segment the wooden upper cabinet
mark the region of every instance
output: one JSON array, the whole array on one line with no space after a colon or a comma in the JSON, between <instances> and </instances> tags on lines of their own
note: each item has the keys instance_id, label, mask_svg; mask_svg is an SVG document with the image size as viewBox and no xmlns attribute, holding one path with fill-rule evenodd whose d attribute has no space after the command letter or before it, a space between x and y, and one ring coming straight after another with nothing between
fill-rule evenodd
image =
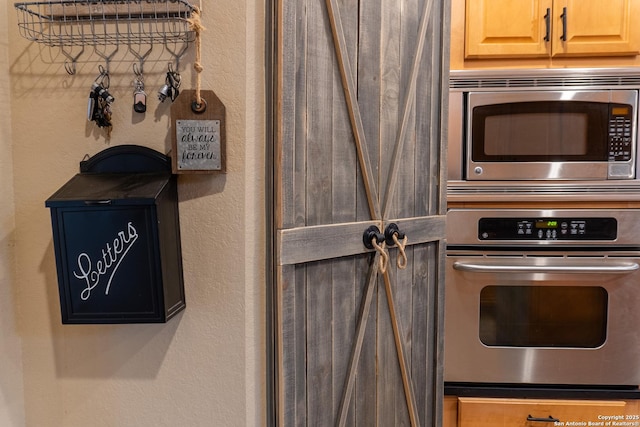
<instances>
[{"instance_id":1,"label":"wooden upper cabinet","mask_svg":"<svg viewBox=\"0 0 640 427\"><path fill-rule=\"evenodd\" d=\"M546 32L546 22L551 22L552 0L466 0L466 44L465 58L484 57L544 57L549 56L550 51L545 40Z\"/></svg>"},{"instance_id":2,"label":"wooden upper cabinet","mask_svg":"<svg viewBox=\"0 0 640 427\"><path fill-rule=\"evenodd\" d=\"M506 58L533 58L579 56L608 56L635 55L639 54L640 36L640 27L632 24L632 17L637 17L640 10L640 0L518 0L466 0L465 57L466 59L499 57Z\"/></svg>"},{"instance_id":3,"label":"wooden upper cabinet","mask_svg":"<svg viewBox=\"0 0 640 427\"><path fill-rule=\"evenodd\" d=\"M552 43L552 56L597 56L638 55L640 46L640 30L636 21L640 12L640 0L555 0L553 9L554 21L553 25L555 38Z\"/></svg>"}]
</instances>

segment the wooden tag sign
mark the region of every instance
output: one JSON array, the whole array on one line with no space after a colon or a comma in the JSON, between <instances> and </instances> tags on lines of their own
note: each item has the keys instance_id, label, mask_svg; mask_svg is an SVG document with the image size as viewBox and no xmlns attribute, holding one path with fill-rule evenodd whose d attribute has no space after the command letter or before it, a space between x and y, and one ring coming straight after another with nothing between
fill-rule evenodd
<instances>
[{"instance_id":1,"label":"wooden tag sign","mask_svg":"<svg viewBox=\"0 0 640 427\"><path fill-rule=\"evenodd\" d=\"M202 105L198 106L195 101L195 90L183 90L171 106L172 146L172 169L174 174L193 173L207 173L226 172L226 157L225 106L212 90L201 90Z\"/></svg>"}]
</instances>

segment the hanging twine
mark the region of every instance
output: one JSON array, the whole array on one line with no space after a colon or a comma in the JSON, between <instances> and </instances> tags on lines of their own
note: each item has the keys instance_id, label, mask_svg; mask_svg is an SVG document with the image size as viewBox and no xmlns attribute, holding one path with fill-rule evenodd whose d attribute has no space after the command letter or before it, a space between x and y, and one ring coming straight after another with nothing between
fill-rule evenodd
<instances>
[{"instance_id":1,"label":"hanging twine","mask_svg":"<svg viewBox=\"0 0 640 427\"><path fill-rule=\"evenodd\" d=\"M408 259L405 250L406 245L408 240L406 234L403 239L401 243L398 239L398 234L394 232L393 236L393 240L398 247L399 253L397 260L397 267L400 269L404 269L407 267Z\"/></svg>"},{"instance_id":2,"label":"hanging twine","mask_svg":"<svg viewBox=\"0 0 640 427\"><path fill-rule=\"evenodd\" d=\"M197 6L195 6L191 16L187 21L189 23L191 31L195 31L195 47L196 51L195 55L194 68L196 72L196 78L195 101L198 106L202 105L201 90L201 74L204 69L201 62L202 61L201 44L201 32L206 30L201 21L201 9Z\"/></svg>"},{"instance_id":3,"label":"hanging twine","mask_svg":"<svg viewBox=\"0 0 640 427\"><path fill-rule=\"evenodd\" d=\"M382 246L378 244L375 237L374 237L371 242L375 249L380 254L379 263L379 271L383 274L385 273L387 268L388 262L388 255L385 249L386 244L383 240Z\"/></svg>"}]
</instances>

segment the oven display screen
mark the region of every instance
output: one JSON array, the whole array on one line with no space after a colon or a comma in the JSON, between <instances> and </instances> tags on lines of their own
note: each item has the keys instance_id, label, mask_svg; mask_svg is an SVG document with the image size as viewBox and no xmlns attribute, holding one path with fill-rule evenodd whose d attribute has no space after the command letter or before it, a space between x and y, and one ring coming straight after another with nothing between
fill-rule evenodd
<instances>
[{"instance_id":1,"label":"oven display screen","mask_svg":"<svg viewBox=\"0 0 640 427\"><path fill-rule=\"evenodd\" d=\"M558 227L558 221L556 220L537 220L535 224L535 228L540 229L554 229Z\"/></svg>"},{"instance_id":2,"label":"oven display screen","mask_svg":"<svg viewBox=\"0 0 640 427\"><path fill-rule=\"evenodd\" d=\"M617 237L617 220L613 218L581 218L577 217L569 218L515 218L506 217L502 218L480 218L478 225L478 240L513 240L517 241L542 240L580 240L614 241Z\"/></svg>"}]
</instances>

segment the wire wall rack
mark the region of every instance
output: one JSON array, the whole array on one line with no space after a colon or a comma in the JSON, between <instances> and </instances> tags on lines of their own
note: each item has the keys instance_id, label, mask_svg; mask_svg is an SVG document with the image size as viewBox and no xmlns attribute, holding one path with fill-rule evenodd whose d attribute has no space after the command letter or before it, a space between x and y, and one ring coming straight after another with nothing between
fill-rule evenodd
<instances>
[{"instance_id":1,"label":"wire wall rack","mask_svg":"<svg viewBox=\"0 0 640 427\"><path fill-rule=\"evenodd\" d=\"M180 55L195 38L195 32L191 30L189 21L196 7L186 0L51 0L14 3L18 16L18 25L21 37L51 47L58 47L73 66L69 67L65 61L65 66L70 74L76 62L86 47L93 47L95 52L106 59L110 60L107 47L112 46L116 51L120 45L128 45L130 51L142 62L154 44L173 45L180 43L184 45Z\"/></svg>"}]
</instances>

